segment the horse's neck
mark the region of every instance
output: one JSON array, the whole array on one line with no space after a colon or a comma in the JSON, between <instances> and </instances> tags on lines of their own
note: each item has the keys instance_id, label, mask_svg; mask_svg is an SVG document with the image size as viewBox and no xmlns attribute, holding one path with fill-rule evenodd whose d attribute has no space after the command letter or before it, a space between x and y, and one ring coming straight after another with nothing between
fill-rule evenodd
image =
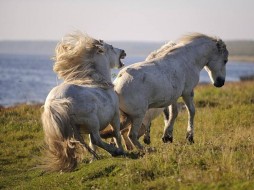
<instances>
[{"instance_id":1,"label":"horse's neck","mask_svg":"<svg viewBox=\"0 0 254 190\"><path fill-rule=\"evenodd\" d=\"M108 62L108 60L99 59L95 61L98 63L95 65L97 72L99 72L103 78L105 80L109 83L113 82L111 80L111 73L110 64L106 62Z\"/></svg>"},{"instance_id":2,"label":"horse's neck","mask_svg":"<svg viewBox=\"0 0 254 190\"><path fill-rule=\"evenodd\" d=\"M198 42L195 44L190 44L186 46L187 52L185 55L188 61L186 62L189 64L196 67L200 72L209 61L211 57L212 51L213 53L213 48L214 48L211 42Z\"/></svg>"}]
</instances>

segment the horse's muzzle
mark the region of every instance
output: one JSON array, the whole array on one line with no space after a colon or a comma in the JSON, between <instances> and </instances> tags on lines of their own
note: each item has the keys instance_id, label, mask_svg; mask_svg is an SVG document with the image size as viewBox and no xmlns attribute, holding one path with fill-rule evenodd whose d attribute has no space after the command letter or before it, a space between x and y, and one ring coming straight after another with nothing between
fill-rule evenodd
<instances>
[{"instance_id":1,"label":"horse's muzzle","mask_svg":"<svg viewBox=\"0 0 254 190\"><path fill-rule=\"evenodd\" d=\"M124 59L126 56L126 54L124 50L121 50L120 58L119 59L119 64L120 62L119 68L123 67L124 65L125 64L121 62L121 59Z\"/></svg>"},{"instance_id":2,"label":"horse's muzzle","mask_svg":"<svg viewBox=\"0 0 254 190\"><path fill-rule=\"evenodd\" d=\"M225 78L219 77L217 77L215 83L214 81L214 86L217 87L222 87L223 86L225 82Z\"/></svg>"}]
</instances>

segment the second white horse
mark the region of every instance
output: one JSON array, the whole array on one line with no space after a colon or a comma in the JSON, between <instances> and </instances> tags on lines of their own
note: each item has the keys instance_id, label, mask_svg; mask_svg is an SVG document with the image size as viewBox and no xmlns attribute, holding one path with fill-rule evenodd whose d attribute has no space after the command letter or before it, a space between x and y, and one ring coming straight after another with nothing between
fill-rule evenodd
<instances>
[{"instance_id":1,"label":"second white horse","mask_svg":"<svg viewBox=\"0 0 254 190\"><path fill-rule=\"evenodd\" d=\"M222 40L217 38L195 33L191 35L185 36L175 45L165 50L160 57L143 62L137 63L129 66L120 71L115 81L115 90L118 95L120 103L120 109L129 119L132 125L129 133L129 137L132 143L139 149L144 149L138 140L138 132L141 126L144 117L148 109L165 107L171 105L170 110L170 123L164 130L163 141L166 142L172 141L173 137L173 127L175 119L177 115L177 99L182 96L188 110L189 116L187 131L187 138L189 142L194 143L194 121L195 109L193 101L194 94L193 89L198 84L200 71L205 67L215 87L221 87L224 85L226 74L225 66L228 59L228 53L225 44Z\"/></svg>"}]
</instances>

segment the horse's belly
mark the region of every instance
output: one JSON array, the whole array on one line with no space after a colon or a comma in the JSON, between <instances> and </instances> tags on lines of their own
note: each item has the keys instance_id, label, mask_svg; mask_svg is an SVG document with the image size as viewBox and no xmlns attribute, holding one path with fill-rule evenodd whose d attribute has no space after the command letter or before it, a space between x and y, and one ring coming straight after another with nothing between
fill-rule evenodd
<instances>
[{"instance_id":1,"label":"horse's belly","mask_svg":"<svg viewBox=\"0 0 254 190\"><path fill-rule=\"evenodd\" d=\"M159 72L155 67L155 71L147 72L141 72L141 70L128 70L119 76L115 84L115 90L119 96L120 104L120 109L124 112L128 114L136 115L144 112L148 108L160 108L168 106L177 100L180 95L181 97L183 86L183 81L178 81L169 76L164 73Z\"/></svg>"},{"instance_id":2,"label":"horse's belly","mask_svg":"<svg viewBox=\"0 0 254 190\"><path fill-rule=\"evenodd\" d=\"M177 87L172 85L171 83L167 85L166 83L161 83L165 85L162 86L157 84L157 88L150 88L153 89L150 93L148 97L148 107L151 108L161 108L166 107L170 105L176 101L181 96L182 92L182 88L180 85Z\"/></svg>"},{"instance_id":3,"label":"horse's belly","mask_svg":"<svg viewBox=\"0 0 254 190\"><path fill-rule=\"evenodd\" d=\"M148 107L149 108L162 108L166 107L170 105L174 102L177 101L177 98L172 98L174 99L166 99L155 101L149 104Z\"/></svg>"},{"instance_id":4,"label":"horse's belly","mask_svg":"<svg viewBox=\"0 0 254 190\"><path fill-rule=\"evenodd\" d=\"M163 100L159 101L157 101L149 104L148 106L149 110L151 108L162 108L167 106L170 104L168 104Z\"/></svg>"},{"instance_id":5,"label":"horse's belly","mask_svg":"<svg viewBox=\"0 0 254 190\"><path fill-rule=\"evenodd\" d=\"M90 122L88 117L87 119L82 121L81 124L77 124L77 126L78 126L81 133L84 134L88 134L93 132L94 130L93 125L95 122L95 120L90 120ZM112 119L106 118L108 119L103 120L103 118L100 118L99 121L99 126L98 130L101 131L105 129L110 124Z\"/></svg>"}]
</instances>

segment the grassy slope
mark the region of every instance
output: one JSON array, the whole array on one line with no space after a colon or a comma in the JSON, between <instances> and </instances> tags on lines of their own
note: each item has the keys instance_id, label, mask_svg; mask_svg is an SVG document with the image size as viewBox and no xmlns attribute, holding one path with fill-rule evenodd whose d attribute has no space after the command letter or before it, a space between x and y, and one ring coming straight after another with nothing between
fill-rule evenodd
<instances>
[{"instance_id":1,"label":"grassy slope","mask_svg":"<svg viewBox=\"0 0 254 190\"><path fill-rule=\"evenodd\" d=\"M254 120L254 81L241 83L227 84L222 89L217 89L211 86L198 86L195 92L195 100L197 107L195 121L195 144L191 145L186 144L185 139L187 116L186 110L181 111L175 124L174 139L174 144L163 144L161 141L163 121L162 117L157 118L152 124L152 145L156 149L139 159L123 158L113 158L103 151L99 151L103 158L90 164L82 163L73 173L44 173L39 169L34 169L40 155L40 147L43 143L43 134L40 119L40 107L22 105L14 108L2 109L0 111L0 189L105 189L254 189Z\"/></svg>"}]
</instances>

